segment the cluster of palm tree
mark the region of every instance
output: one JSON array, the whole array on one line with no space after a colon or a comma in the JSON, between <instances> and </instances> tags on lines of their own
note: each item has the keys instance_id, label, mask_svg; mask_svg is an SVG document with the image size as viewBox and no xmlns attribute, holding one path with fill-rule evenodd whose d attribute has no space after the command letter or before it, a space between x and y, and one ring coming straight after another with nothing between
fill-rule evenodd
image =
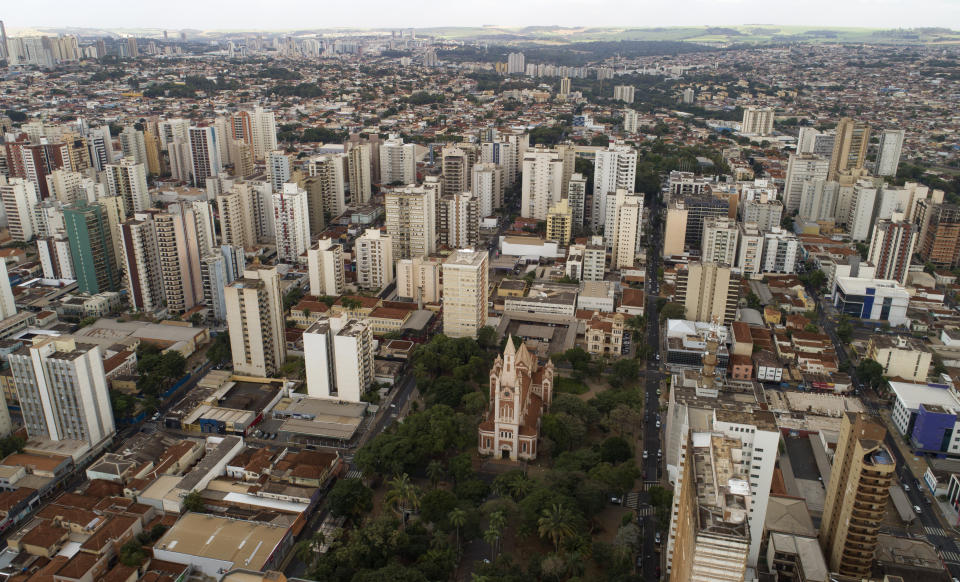
<instances>
[{"instance_id":1,"label":"cluster of palm tree","mask_svg":"<svg viewBox=\"0 0 960 582\"><path fill-rule=\"evenodd\" d=\"M535 486L534 481L524 472L517 470L506 474L494 481L494 489L496 493L502 496L508 496L516 501L522 499L532 491Z\"/></svg>"},{"instance_id":2,"label":"cluster of palm tree","mask_svg":"<svg viewBox=\"0 0 960 582\"><path fill-rule=\"evenodd\" d=\"M491 559L495 559L499 552L502 539L502 535L507 523L507 518L504 510L499 510L491 513L487 530L483 533L483 538L491 547Z\"/></svg>"}]
</instances>

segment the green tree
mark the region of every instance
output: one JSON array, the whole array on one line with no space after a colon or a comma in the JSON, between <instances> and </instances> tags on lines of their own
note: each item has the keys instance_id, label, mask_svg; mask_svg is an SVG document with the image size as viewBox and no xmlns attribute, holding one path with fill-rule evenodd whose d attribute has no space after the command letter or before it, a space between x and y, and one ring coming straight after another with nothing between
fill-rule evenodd
<instances>
[{"instance_id":1,"label":"green tree","mask_svg":"<svg viewBox=\"0 0 960 582\"><path fill-rule=\"evenodd\" d=\"M484 326L477 331L477 341L479 345L485 349L490 349L496 346L496 330L490 326Z\"/></svg>"},{"instance_id":2,"label":"green tree","mask_svg":"<svg viewBox=\"0 0 960 582\"><path fill-rule=\"evenodd\" d=\"M867 383L874 388L880 388L885 380L883 366L874 360L868 358L864 358L857 367L857 376L863 381Z\"/></svg>"},{"instance_id":3,"label":"green tree","mask_svg":"<svg viewBox=\"0 0 960 582\"><path fill-rule=\"evenodd\" d=\"M621 437L617 436L606 438L601 445L601 457L602 461L616 465L632 458L633 458L633 452L631 447L627 441Z\"/></svg>"},{"instance_id":4,"label":"green tree","mask_svg":"<svg viewBox=\"0 0 960 582\"><path fill-rule=\"evenodd\" d=\"M555 550L558 554L561 543L573 537L575 533L574 528L574 521L571 512L562 504L553 504L549 510L544 510L538 522L538 535L542 538L549 539L555 547Z\"/></svg>"},{"instance_id":5,"label":"green tree","mask_svg":"<svg viewBox=\"0 0 960 582\"><path fill-rule=\"evenodd\" d=\"M207 356L208 360L216 365L226 363L232 359L232 352L229 335L225 333L220 333L214 337L213 341L210 347L207 351Z\"/></svg>"},{"instance_id":6,"label":"green tree","mask_svg":"<svg viewBox=\"0 0 960 582\"><path fill-rule=\"evenodd\" d=\"M450 511L448 515L448 519L450 523L456 530L456 542L457 554L459 557L460 551L460 531L466 524L468 515L465 509L457 507Z\"/></svg>"},{"instance_id":7,"label":"green tree","mask_svg":"<svg viewBox=\"0 0 960 582\"><path fill-rule=\"evenodd\" d=\"M337 517L345 517L355 520L372 508L372 502L373 494L372 490L365 486L361 480L357 478L339 479L331 490L327 498L331 514Z\"/></svg>"},{"instance_id":8,"label":"green tree","mask_svg":"<svg viewBox=\"0 0 960 582\"><path fill-rule=\"evenodd\" d=\"M615 378L622 384L632 383L636 380L639 373L639 362L634 359L621 359L614 362L612 369L612 377Z\"/></svg>"},{"instance_id":9,"label":"green tree","mask_svg":"<svg viewBox=\"0 0 960 582\"><path fill-rule=\"evenodd\" d=\"M130 540L120 548L119 557L120 562L126 566L136 568L146 559L146 554L140 544L135 540Z\"/></svg>"},{"instance_id":10,"label":"green tree","mask_svg":"<svg viewBox=\"0 0 960 582\"><path fill-rule=\"evenodd\" d=\"M198 491L192 491L183 499L183 506L185 510L192 512L201 512L205 509L205 504L201 495Z\"/></svg>"},{"instance_id":11,"label":"green tree","mask_svg":"<svg viewBox=\"0 0 960 582\"><path fill-rule=\"evenodd\" d=\"M443 479L444 473L443 464L438 460L434 459L427 465L426 472L427 476L430 480L433 487L436 488L439 482Z\"/></svg>"},{"instance_id":12,"label":"green tree","mask_svg":"<svg viewBox=\"0 0 960 582\"><path fill-rule=\"evenodd\" d=\"M670 302L663 306L659 313L661 322L670 319L683 319L685 316L685 306L680 303Z\"/></svg>"}]
</instances>

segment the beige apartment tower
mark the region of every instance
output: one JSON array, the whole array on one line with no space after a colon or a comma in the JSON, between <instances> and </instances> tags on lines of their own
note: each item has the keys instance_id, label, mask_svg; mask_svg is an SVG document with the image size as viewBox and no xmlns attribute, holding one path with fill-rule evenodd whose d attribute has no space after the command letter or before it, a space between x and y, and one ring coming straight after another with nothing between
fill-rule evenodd
<instances>
[{"instance_id":1,"label":"beige apartment tower","mask_svg":"<svg viewBox=\"0 0 960 582\"><path fill-rule=\"evenodd\" d=\"M731 325L735 317L739 295L739 280L728 265L713 263L692 262L685 269L678 269L676 299L685 306L685 319L703 322L716 322L725 325Z\"/></svg>"},{"instance_id":2,"label":"beige apartment tower","mask_svg":"<svg viewBox=\"0 0 960 582\"><path fill-rule=\"evenodd\" d=\"M839 174L862 169L865 163L870 139L871 128L868 124L845 117L841 119L836 128L836 136L829 169L828 180L837 180Z\"/></svg>"},{"instance_id":3,"label":"beige apartment tower","mask_svg":"<svg viewBox=\"0 0 960 582\"><path fill-rule=\"evenodd\" d=\"M666 257L683 254L685 247L685 240L689 210L686 208L682 200L677 200L668 208L666 221L664 231L664 237L663 256Z\"/></svg>"},{"instance_id":4,"label":"beige apartment tower","mask_svg":"<svg viewBox=\"0 0 960 582\"><path fill-rule=\"evenodd\" d=\"M247 249L253 247L257 241L256 229L254 222L254 192L248 183L236 183L230 190L217 197L217 203L220 221L221 239L221 244Z\"/></svg>"},{"instance_id":5,"label":"beige apartment tower","mask_svg":"<svg viewBox=\"0 0 960 582\"><path fill-rule=\"evenodd\" d=\"M546 227L546 239L556 241L561 245L566 245L570 242L572 233L572 211L567 199L561 199L560 202L552 206L548 211Z\"/></svg>"},{"instance_id":6,"label":"beige apartment tower","mask_svg":"<svg viewBox=\"0 0 960 582\"><path fill-rule=\"evenodd\" d=\"M244 270L243 277L227 285L224 290L224 296L235 374L259 377L267 377L275 373L285 363L286 351L282 300L279 275L276 268L260 265L253 265Z\"/></svg>"},{"instance_id":7,"label":"beige apartment tower","mask_svg":"<svg viewBox=\"0 0 960 582\"><path fill-rule=\"evenodd\" d=\"M385 218L385 227L393 245L392 256L396 260L428 256L436 250L438 242L437 228L438 212L437 190L433 187L421 186L405 186L386 190L384 194Z\"/></svg>"},{"instance_id":8,"label":"beige apartment tower","mask_svg":"<svg viewBox=\"0 0 960 582\"><path fill-rule=\"evenodd\" d=\"M862 414L846 413L843 417L831 474L827 490L819 537L830 571L859 579L869 577L877 544L879 527L883 521L888 499L888 492L895 470L895 461L883 441L887 431L878 420Z\"/></svg>"},{"instance_id":9,"label":"beige apartment tower","mask_svg":"<svg viewBox=\"0 0 960 582\"><path fill-rule=\"evenodd\" d=\"M454 251L447 259L442 267L443 289L442 297L443 313L443 332L449 337L476 337L478 330L487 324L488 254L484 251L462 249Z\"/></svg>"}]
</instances>

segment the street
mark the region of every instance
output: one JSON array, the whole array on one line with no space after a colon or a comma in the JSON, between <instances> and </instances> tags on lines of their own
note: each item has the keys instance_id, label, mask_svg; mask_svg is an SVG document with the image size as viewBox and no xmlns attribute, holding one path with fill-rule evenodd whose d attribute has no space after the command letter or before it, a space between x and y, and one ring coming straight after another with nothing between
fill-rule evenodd
<instances>
[{"instance_id":1,"label":"street","mask_svg":"<svg viewBox=\"0 0 960 582\"><path fill-rule=\"evenodd\" d=\"M646 398L644 419L645 423L643 445L648 454L641 469L643 473L645 484L659 484L660 468L662 461L658 454L661 448L660 430L656 425L659 414L659 396L657 392L660 388L663 376L660 372L658 358L660 351L659 333L660 329L657 305L657 294L652 292L658 286L657 275L661 262L662 226L660 221L652 218L660 213L662 206L662 201L659 193L646 196L651 228L648 234L646 277L645 285L647 330L645 340L649 349L648 353L647 368L644 373ZM643 517L642 572L645 580L654 581L659 579L661 556L656 550L655 537L658 525L656 515ZM667 536L662 531L661 542L665 545ZM645 502L649 502L649 495L644 493Z\"/></svg>"}]
</instances>

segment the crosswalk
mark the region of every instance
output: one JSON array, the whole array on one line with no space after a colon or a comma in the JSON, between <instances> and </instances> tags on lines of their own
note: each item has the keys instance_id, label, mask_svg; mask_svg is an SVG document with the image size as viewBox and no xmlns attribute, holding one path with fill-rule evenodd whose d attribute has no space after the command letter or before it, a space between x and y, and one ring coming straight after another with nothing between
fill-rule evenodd
<instances>
[{"instance_id":1,"label":"crosswalk","mask_svg":"<svg viewBox=\"0 0 960 582\"><path fill-rule=\"evenodd\" d=\"M930 527L928 526L924 528L927 535L932 535L942 537L951 537L951 533L944 530L944 529L936 527Z\"/></svg>"},{"instance_id":2,"label":"crosswalk","mask_svg":"<svg viewBox=\"0 0 960 582\"><path fill-rule=\"evenodd\" d=\"M635 492L631 492L626 495L624 499L624 506L634 509L639 508L640 502L640 497L639 493Z\"/></svg>"},{"instance_id":3,"label":"crosswalk","mask_svg":"<svg viewBox=\"0 0 960 582\"><path fill-rule=\"evenodd\" d=\"M637 509L637 515L640 517L652 516L655 515L655 509L651 506L644 506Z\"/></svg>"},{"instance_id":4,"label":"crosswalk","mask_svg":"<svg viewBox=\"0 0 960 582\"><path fill-rule=\"evenodd\" d=\"M941 551L942 555L945 562L960 565L960 553L951 551Z\"/></svg>"}]
</instances>

